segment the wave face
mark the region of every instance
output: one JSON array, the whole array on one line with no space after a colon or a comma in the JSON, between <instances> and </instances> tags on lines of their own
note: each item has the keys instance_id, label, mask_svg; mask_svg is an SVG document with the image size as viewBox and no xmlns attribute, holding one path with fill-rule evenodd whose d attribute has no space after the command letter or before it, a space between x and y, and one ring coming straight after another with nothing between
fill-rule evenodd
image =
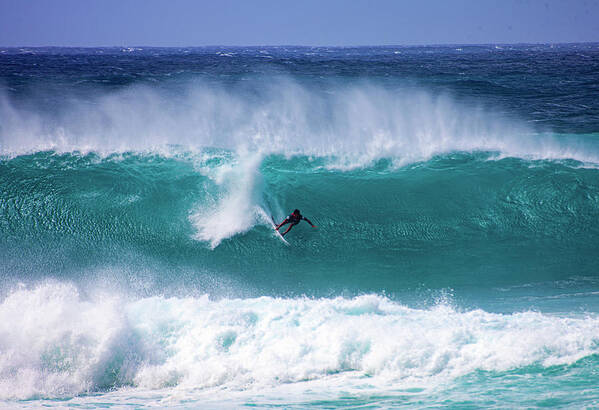
<instances>
[{"instance_id":1,"label":"wave face","mask_svg":"<svg viewBox=\"0 0 599 410\"><path fill-rule=\"evenodd\" d=\"M169 157L142 154L94 155L39 153L3 161L1 170L3 275L17 283L31 277L32 282L57 275L73 281L104 280L107 275L133 293L152 294L185 290L230 296L318 296L386 292L408 296L416 289L452 289L470 294L497 292L498 288L544 282L549 286L572 277L593 277L597 264L596 242L599 232L599 188L596 170L573 162L530 161L513 158L489 159L492 154L453 154L395 169L390 160L380 160L370 167L348 170L329 169L327 159L213 151L200 154L182 154ZM270 217L280 220L296 206L318 226L317 230L302 222L287 237L292 246L287 248L272 232Z\"/></svg>"},{"instance_id":2,"label":"wave face","mask_svg":"<svg viewBox=\"0 0 599 410\"><path fill-rule=\"evenodd\" d=\"M127 49L0 49L0 399L7 405L159 405L354 406L523 405L597 406L599 398L586 387L597 383L599 252L599 103L595 96L599 58L596 44L562 46L377 48L339 49L283 48ZM299 223L282 242L272 230L272 217L278 222L296 207L319 227Z\"/></svg>"}]
</instances>

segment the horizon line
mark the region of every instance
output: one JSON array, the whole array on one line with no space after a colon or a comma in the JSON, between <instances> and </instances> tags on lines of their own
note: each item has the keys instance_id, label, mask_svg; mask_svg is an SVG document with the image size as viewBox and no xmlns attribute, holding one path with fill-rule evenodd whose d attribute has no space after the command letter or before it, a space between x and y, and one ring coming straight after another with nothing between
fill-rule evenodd
<instances>
[{"instance_id":1,"label":"horizon line","mask_svg":"<svg viewBox=\"0 0 599 410\"><path fill-rule=\"evenodd\" d=\"M14 45L8 46L0 45L0 48L143 48L213 48L220 47L243 48L274 47L320 48L349 48L372 47L429 47L452 46L479 46L502 45L516 46L527 45L564 45L587 44L599 44L599 41L577 41L575 42L517 42L513 43L507 42L492 42L470 43L440 43L418 44L373 44L339 45L309 45L285 44L231 45L195 45L177 46L173 45L167 46L145 45L83 45L79 46L75 45Z\"/></svg>"}]
</instances>

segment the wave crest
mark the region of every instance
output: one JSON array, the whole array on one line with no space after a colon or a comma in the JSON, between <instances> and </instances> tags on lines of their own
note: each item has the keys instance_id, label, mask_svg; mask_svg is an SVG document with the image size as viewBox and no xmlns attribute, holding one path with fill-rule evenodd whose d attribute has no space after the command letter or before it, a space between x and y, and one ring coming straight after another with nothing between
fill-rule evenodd
<instances>
[{"instance_id":1,"label":"wave crest","mask_svg":"<svg viewBox=\"0 0 599 410\"><path fill-rule=\"evenodd\" d=\"M112 92L91 91L87 96L55 95L56 103L49 107L43 104L43 96L32 96L25 102L17 103L6 95L0 96L0 153L6 156L46 150L110 153L132 151L149 151L170 152L173 146L181 146L185 150L202 150L206 148L242 149L269 154L323 156L340 158L339 166L360 166L381 158L395 158L400 164L427 159L435 155L455 151L493 151L509 156L540 158L571 158L583 161L598 162L597 147L586 141L557 139L549 135L539 135L521 120L510 118L476 104L457 101L449 95L434 94L422 88L398 86L394 88L363 82L349 84L331 81L319 88L282 77L265 80L256 79L233 88L212 84L195 82L169 90L138 85Z\"/></svg>"}]
</instances>

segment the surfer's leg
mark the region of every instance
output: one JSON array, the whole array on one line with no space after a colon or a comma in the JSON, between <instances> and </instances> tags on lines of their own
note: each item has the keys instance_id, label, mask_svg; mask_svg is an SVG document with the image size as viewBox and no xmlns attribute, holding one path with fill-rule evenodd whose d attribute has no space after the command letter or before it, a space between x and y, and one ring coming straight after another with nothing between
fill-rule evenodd
<instances>
[{"instance_id":1,"label":"surfer's leg","mask_svg":"<svg viewBox=\"0 0 599 410\"><path fill-rule=\"evenodd\" d=\"M282 236L283 236L288 232L290 231L293 226L297 224L297 222L295 223L290 223L289 227L287 229L283 234L282 232Z\"/></svg>"},{"instance_id":2,"label":"surfer's leg","mask_svg":"<svg viewBox=\"0 0 599 410\"><path fill-rule=\"evenodd\" d=\"M280 235L284 236L287 232L289 232L294 225L292 224L291 223L285 232Z\"/></svg>"}]
</instances>

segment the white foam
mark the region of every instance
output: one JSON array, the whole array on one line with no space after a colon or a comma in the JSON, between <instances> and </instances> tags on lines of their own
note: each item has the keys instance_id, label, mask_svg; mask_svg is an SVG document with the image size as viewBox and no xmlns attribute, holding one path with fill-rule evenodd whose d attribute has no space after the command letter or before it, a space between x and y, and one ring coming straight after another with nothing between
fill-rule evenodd
<instances>
[{"instance_id":1,"label":"white foam","mask_svg":"<svg viewBox=\"0 0 599 410\"><path fill-rule=\"evenodd\" d=\"M154 297L129 301L114 296L98 295L87 301L72 285L54 283L15 291L0 303L0 398L62 397L112 388L136 390L135 396L159 394L176 397L183 390L196 397L217 392L223 400L230 394L276 388L329 392L337 387L346 392L355 389L385 390L412 387L426 388L478 370L503 371L535 364L546 366L572 363L586 356L599 353L599 317L555 317L536 312L494 314L478 310L462 312L444 304L426 310L412 309L380 296L367 295L349 299L282 299L266 297L251 299L168 298Z\"/></svg>"},{"instance_id":2,"label":"white foam","mask_svg":"<svg viewBox=\"0 0 599 410\"><path fill-rule=\"evenodd\" d=\"M69 285L59 284L41 286L32 290L18 290L9 295L0 306L0 396L4 399L44 396L55 397L80 393L92 390L102 383L103 371L117 352L126 319L114 297L93 303L82 301L76 289Z\"/></svg>"}]
</instances>

